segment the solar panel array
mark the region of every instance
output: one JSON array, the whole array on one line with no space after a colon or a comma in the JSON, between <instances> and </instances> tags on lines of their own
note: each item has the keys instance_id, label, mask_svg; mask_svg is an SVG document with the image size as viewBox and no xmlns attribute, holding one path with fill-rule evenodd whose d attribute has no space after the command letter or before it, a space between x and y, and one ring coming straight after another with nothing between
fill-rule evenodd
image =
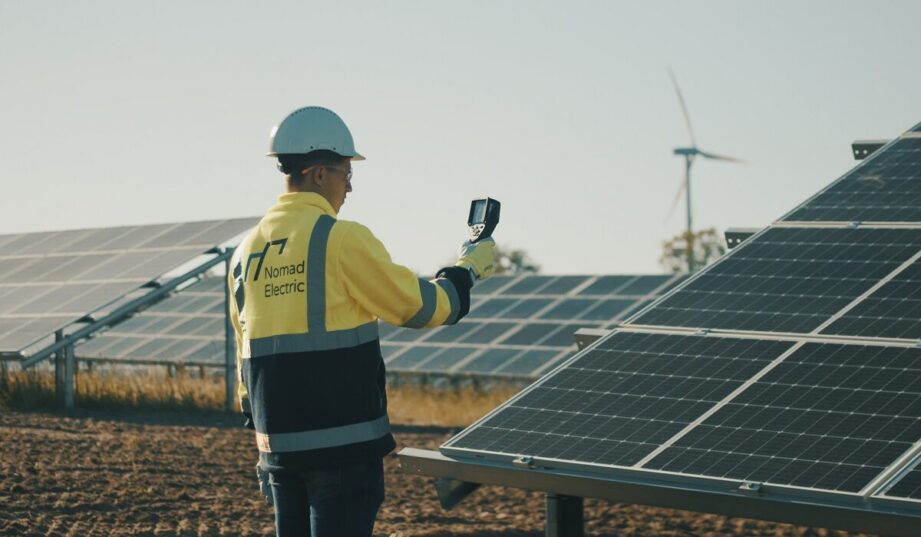
<instances>
[{"instance_id":1,"label":"solar panel array","mask_svg":"<svg viewBox=\"0 0 921 537\"><path fill-rule=\"evenodd\" d=\"M455 325L429 330L394 328L381 323L381 347L389 372L464 374L535 378L576 351L574 335L579 328L607 328L615 325L680 281L680 277L664 275L548 276L544 275L499 276L488 279L474 287L470 314Z\"/></svg>"},{"instance_id":2,"label":"solar panel array","mask_svg":"<svg viewBox=\"0 0 921 537\"><path fill-rule=\"evenodd\" d=\"M225 366L225 298L224 289L225 279L221 276L211 276L202 279L152 306L141 313L121 323L78 346L75 351L78 358L135 363Z\"/></svg>"},{"instance_id":3,"label":"solar panel array","mask_svg":"<svg viewBox=\"0 0 921 537\"><path fill-rule=\"evenodd\" d=\"M538 466L576 468L618 475L647 475L651 481L694 484L756 482L791 495L804 494L850 505L859 497L921 517L921 228L921 139L911 131L879 150L825 190L625 322L616 331L558 367L523 392L442 446L446 455L510 461L529 456Z\"/></svg>"},{"instance_id":4,"label":"solar panel array","mask_svg":"<svg viewBox=\"0 0 921 537\"><path fill-rule=\"evenodd\" d=\"M6 235L0 236L0 351L17 352L91 312L96 311L172 269L243 232L256 223L255 219L227 220Z\"/></svg>"},{"instance_id":5,"label":"solar panel array","mask_svg":"<svg viewBox=\"0 0 921 537\"><path fill-rule=\"evenodd\" d=\"M471 314L456 325L429 330L403 329L380 323L381 345L388 371L507 376L535 376L575 352L574 332L581 327L610 327L680 281L680 277L661 275L562 276L521 275L493 277L475 286ZM224 362L223 278L207 277L78 347L78 358L143 363L176 363L223 366Z\"/></svg>"}]
</instances>

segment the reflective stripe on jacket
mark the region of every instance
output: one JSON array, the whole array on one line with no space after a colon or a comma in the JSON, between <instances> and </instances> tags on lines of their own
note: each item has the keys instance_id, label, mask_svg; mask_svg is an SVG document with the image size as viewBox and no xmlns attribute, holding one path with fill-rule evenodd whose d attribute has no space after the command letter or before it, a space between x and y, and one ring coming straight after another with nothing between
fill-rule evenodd
<instances>
[{"instance_id":1,"label":"reflective stripe on jacket","mask_svg":"<svg viewBox=\"0 0 921 537\"><path fill-rule=\"evenodd\" d=\"M443 269L444 276L431 281L418 278L407 268L393 263L383 245L366 227L354 222L338 221L332 208L322 196L312 193L284 194L235 251L228 280L233 298L230 308L237 339L240 392L245 411L249 406L259 449L269 467L294 463L306 466L319 466L382 456L394 448L387 419L384 366L378 340L377 319L399 326L422 328L457 322L469 308L469 281L461 269Z\"/></svg>"}]
</instances>

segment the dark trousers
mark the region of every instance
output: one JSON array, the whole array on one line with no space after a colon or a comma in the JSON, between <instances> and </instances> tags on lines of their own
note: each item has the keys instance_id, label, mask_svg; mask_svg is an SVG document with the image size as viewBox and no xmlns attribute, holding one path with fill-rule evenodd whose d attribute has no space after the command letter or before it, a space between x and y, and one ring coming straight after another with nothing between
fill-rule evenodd
<instances>
[{"instance_id":1,"label":"dark trousers","mask_svg":"<svg viewBox=\"0 0 921 537\"><path fill-rule=\"evenodd\" d=\"M372 463L302 471L281 470L269 472L269 481L273 495L277 537L371 537L378 510L384 499L383 461L377 461Z\"/></svg>"}]
</instances>

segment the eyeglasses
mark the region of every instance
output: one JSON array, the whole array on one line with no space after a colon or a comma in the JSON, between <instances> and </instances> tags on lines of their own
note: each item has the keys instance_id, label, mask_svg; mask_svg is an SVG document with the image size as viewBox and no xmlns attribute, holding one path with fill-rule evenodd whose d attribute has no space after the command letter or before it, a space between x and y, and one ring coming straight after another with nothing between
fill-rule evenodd
<instances>
[{"instance_id":1,"label":"eyeglasses","mask_svg":"<svg viewBox=\"0 0 921 537\"><path fill-rule=\"evenodd\" d=\"M337 166L324 165L323 167L331 169L335 169L344 172L346 181L350 183L352 176L352 169L349 169Z\"/></svg>"}]
</instances>

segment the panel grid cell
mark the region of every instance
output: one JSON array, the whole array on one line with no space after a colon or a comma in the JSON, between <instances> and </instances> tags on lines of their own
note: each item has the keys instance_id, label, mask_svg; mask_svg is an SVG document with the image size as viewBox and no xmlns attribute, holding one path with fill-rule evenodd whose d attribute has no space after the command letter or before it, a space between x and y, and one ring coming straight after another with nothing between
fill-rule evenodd
<instances>
[{"instance_id":1,"label":"panel grid cell","mask_svg":"<svg viewBox=\"0 0 921 537\"><path fill-rule=\"evenodd\" d=\"M895 229L771 228L755 240L745 244L632 322L633 324L728 329L768 332L809 333L897 268L921 249L921 230Z\"/></svg>"},{"instance_id":2,"label":"panel grid cell","mask_svg":"<svg viewBox=\"0 0 921 537\"><path fill-rule=\"evenodd\" d=\"M850 492L858 492L921 438L921 349L858 345L806 343L738 396L649 462L645 467L676 473L713 476L781 485Z\"/></svg>"},{"instance_id":3,"label":"panel grid cell","mask_svg":"<svg viewBox=\"0 0 921 537\"><path fill-rule=\"evenodd\" d=\"M788 342L620 332L603 342L590 353L584 354L539 382L495 413L442 447L449 453L454 449L469 449L513 456L528 456L610 466L632 466L709 409L790 347Z\"/></svg>"},{"instance_id":4,"label":"panel grid cell","mask_svg":"<svg viewBox=\"0 0 921 537\"><path fill-rule=\"evenodd\" d=\"M921 339L921 261L916 261L850 310L821 332L825 334L848 335L854 336Z\"/></svg>"},{"instance_id":5,"label":"panel grid cell","mask_svg":"<svg viewBox=\"0 0 921 537\"><path fill-rule=\"evenodd\" d=\"M889 147L878 151L866 162L849 173L813 199L806 202L785 219L786 221L907 222L921 222L921 138L906 138L897 141Z\"/></svg>"}]
</instances>

